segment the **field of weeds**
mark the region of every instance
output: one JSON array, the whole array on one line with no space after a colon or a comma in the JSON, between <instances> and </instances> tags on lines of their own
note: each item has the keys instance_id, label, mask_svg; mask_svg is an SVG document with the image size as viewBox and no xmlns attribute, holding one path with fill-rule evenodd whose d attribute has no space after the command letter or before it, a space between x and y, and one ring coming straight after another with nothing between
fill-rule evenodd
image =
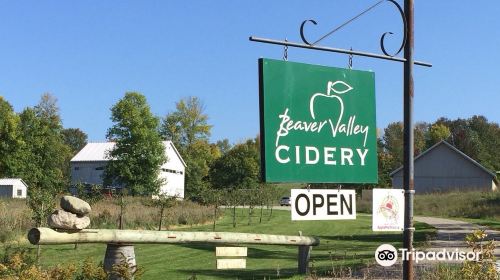
<instances>
[{"instance_id":1,"label":"field of weeds","mask_svg":"<svg viewBox=\"0 0 500 280\"><path fill-rule=\"evenodd\" d=\"M0 243L22 239L30 228L35 226L32 220L32 211L27 205L25 199L0 199ZM189 201L178 201L170 208L166 209L162 224L162 229L168 229L173 227L197 225L213 221L214 217L213 207L205 206ZM160 221L160 209L150 205L151 199L144 197L125 197L123 215L124 229L157 229ZM120 213L120 202L119 198L105 198L93 204L90 216L91 222L91 228L118 228Z\"/></svg>"}]
</instances>

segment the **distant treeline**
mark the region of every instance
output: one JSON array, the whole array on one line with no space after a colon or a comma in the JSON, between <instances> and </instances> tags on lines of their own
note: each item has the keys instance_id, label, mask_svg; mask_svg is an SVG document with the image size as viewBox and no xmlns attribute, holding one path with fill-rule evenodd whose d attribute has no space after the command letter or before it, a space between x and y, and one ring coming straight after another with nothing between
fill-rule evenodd
<instances>
[{"instance_id":1,"label":"distant treeline","mask_svg":"<svg viewBox=\"0 0 500 280\"><path fill-rule=\"evenodd\" d=\"M187 165L186 174L186 195L196 200L202 200L204 192L213 189L246 189L257 188L260 184L260 141L258 136L233 145L226 138L213 142L209 141L212 127L208 122L209 117L204 111L204 104L196 97L189 97L179 100L176 104L176 109L162 118L153 115L144 96L139 93L128 93L111 108L111 119L114 125L108 130L107 138L117 142L120 149L114 152L113 157L122 159L105 170L109 182L114 180L132 186L131 194L153 194L158 186L156 166L165 161L156 143L163 140L173 141ZM87 136L80 128L63 128L56 97L49 94L43 94L37 106L25 108L21 113L16 113L8 102L0 96L0 177L10 177L21 178L33 189L41 189L59 193L66 191L70 183L69 161L87 142ZM414 128L416 156L441 140L445 140L492 171L500 171L500 129L498 123L490 122L483 116L474 116L467 119L454 119L441 118L432 123L417 123ZM403 126L400 121L388 125L378 138L379 186L384 187L390 186L389 173L401 165L403 158ZM150 158L133 158L150 154ZM137 162L141 162L141 168L137 168Z\"/></svg>"},{"instance_id":2,"label":"distant treeline","mask_svg":"<svg viewBox=\"0 0 500 280\"><path fill-rule=\"evenodd\" d=\"M498 124L493 122L489 122L484 116L477 115L466 119L460 118L453 120L442 117L432 123L418 122L414 128L414 143L415 155L418 155L443 139L493 172L500 171L500 128ZM384 130L384 134L378 140L379 176L379 185L384 186L388 186L391 184L389 176L390 172L402 165L403 161L403 125L400 121L388 125Z\"/></svg>"}]
</instances>

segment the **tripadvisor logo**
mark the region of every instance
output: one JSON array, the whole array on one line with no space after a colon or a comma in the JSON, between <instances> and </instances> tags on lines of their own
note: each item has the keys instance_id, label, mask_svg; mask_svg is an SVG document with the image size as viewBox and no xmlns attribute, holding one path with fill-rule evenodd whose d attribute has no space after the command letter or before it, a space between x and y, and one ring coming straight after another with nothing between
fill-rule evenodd
<instances>
[{"instance_id":1,"label":"tripadvisor logo","mask_svg":"<svg viewBox=\"0 0 500 280\"><path fill-rule=\"evenodd\" d=\"M399 249L401 258L404 261L412 259L417 263L421 261L479 261L480 259L481 252L474 252L460 251L457 249L449 251L445 249L437 251L424 251L414 250L408 251L408 249ZM376 249L375 254L375 258L378 264L386 267L391 266L397 262L398 258L398 250L393 246L389 244L382 244Z\"/></svg>"},{"instance_id":2,"label":"tripadvisor logo","mask_svg":"<svg viewBox=\"0 0 500 280\"><path fill-rule=\"evenodd\" d=\"M395 247L389 244L382 244L376 249L375 254L375 258L378 264L385 267L390 266L391 266L395 263L396 263L398 256L397 251Z\"/></svg>"}]
</instances>

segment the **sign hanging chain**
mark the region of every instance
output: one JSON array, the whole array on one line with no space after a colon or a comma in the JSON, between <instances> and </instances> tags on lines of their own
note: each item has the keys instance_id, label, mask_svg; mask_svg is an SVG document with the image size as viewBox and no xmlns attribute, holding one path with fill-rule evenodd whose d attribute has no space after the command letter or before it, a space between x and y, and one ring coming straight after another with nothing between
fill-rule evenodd
<instances>
[{"instance_id":1,"label":"sign hanging chain","mask_svg":"<svg viewBox=\"0 0 500 280\"><path fill-rule=\"evenodd\" d=\"M348 67L351 71L352 68L353 62L353 57L352 53L350 54L349 55L348 63ZM352 52L352 47L350 49Z\"/></svg>"},{"instance_id":2,"label":"sign hanging chain","mask_svg":"<svg viewBox=\"0 0 500 280\"><path fill-rule=\"evenodd\" d=\"M286 44L284 47L283 59L284 61L288 61L288 47ZM285 38L285 42L288 42L287 38Z\"/></svg>"}]
</instances>

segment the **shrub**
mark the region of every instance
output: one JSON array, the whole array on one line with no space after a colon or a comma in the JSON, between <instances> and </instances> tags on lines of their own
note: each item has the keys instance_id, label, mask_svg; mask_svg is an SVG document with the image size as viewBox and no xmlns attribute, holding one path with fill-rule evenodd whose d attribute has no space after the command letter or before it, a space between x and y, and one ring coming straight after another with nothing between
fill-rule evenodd
<instances>
[{"instance_id":1,"label":"shrub","mask_svg":"<svg viewBox=\"0 0 500 280\"><path fill-rule=\"evenodd\" d=\"M35 265L34 258L27 249L19 248L13 248L9 247L0 261L0 279L11 280L16 280L20 279L27 280L45 280L49 279L54 280L107 280L111 275L118 276L126 280L134 279L139 280L143 273L142 267L134 267L132 274L128 263L124 261L118 265L114 265L112 271L108 273L104 271L102 263L96 264L89 257L79 266L72 264L56 265L55 267L45 268Z\"/></svg>"}]
</instances>

